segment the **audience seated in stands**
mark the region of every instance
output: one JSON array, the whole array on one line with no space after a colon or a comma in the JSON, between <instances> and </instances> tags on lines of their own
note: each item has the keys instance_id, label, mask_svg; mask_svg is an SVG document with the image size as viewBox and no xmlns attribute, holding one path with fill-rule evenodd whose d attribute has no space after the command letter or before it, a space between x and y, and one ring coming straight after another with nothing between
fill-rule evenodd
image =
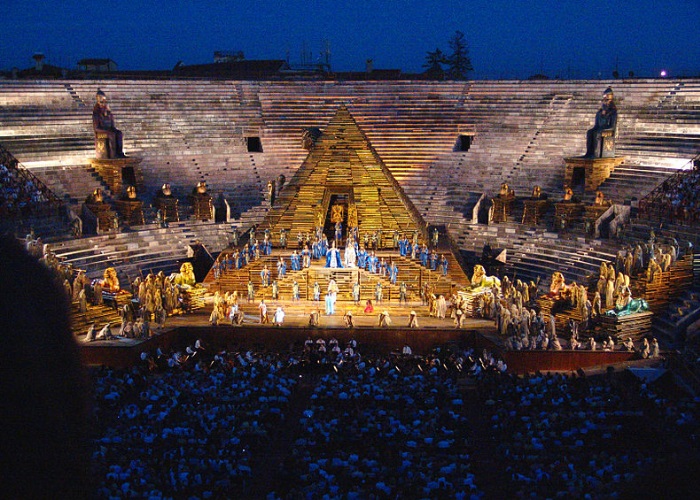
<instances>
[{"instance_id":1,"label":"audience seated in stands","mask_svg":"<svg viewBox=\"0 0 700 500\"><path fill-rule=\"evenodd\" d=\"M420 357L409 350L387 354L360 351L357 341L349 341L343 350L336 339L309 338L301 348L284 353L203 349L202 344L142 354L142 366L128 370L94 369L97 431L93 454L93 471L99 483L99 497L146 496L156 498L178 495L211 498L259 494L270 498L329 497L483 497L484 486L474 457L497 456L502 480L487 487L505 497L515 498L535 494L540 497L620 497L667 458L659 450L667 433L681 439L693 432L697 417L697 402L684 398L671 400L627 373L594 377L537 374L523 377L505 375L506 365L487 352L442 347ZM476 448L474 433L494 435L493 448ZM304 398L298 419L288 420L301 393ZM270 460L284 435L285 458ZM475 385L477 392L464 393L463 384ZM654 417L663 420L663 426L648 427Z\"/></svg>"},{"instance_id":2,"label":"audience seated in stands","mask_svg":"<svg viewBox=\"0 0 700 500\"><path fill-rule=\"evenodd\" d=\"M46 214L50 210L48 189L44 186L39 185L31 178L15 168L10 168L0 162L0 217L14 217Z\"/></svg>"}]
</instances>

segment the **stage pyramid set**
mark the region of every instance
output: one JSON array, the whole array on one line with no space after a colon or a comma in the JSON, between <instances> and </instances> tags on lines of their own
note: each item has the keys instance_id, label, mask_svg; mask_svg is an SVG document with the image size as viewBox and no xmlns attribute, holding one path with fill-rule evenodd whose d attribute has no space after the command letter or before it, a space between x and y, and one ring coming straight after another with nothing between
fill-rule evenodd
<instances>
[{"instance_id":1,"label":"stage pyramid set","mask_svg":"<svg viewBox=\"0 0 700 500\"><path fill-rule=\"evenodd\" d=\"M337 301L353 302L353 284L359 283L362 308L368 299L375 301L378 282L382 289L383 305L375 304L384 309L417 308L422 289L447 297L468 285L468 279L446 239L437 237L437 249L424 219L402 190L346 107L341 105L322 133L309 144L310 152L294 175L281 189L263 220L250 235L249 245L256 239L261 245L267 236L273 247L271 255L262 255L241 269L228 269L215 278L212 270L205 281L211 290L246 295L247 283L252 281L257 298L272 299L272 280L278 280L279 300L294 308L293 289L297 282L299 300L313 300L313 289L317 282L324 295L332 278L338 286ZM278 276L277 265L281 256L289 270L292 251L301 252L298 240L305 246L322 230L332 247L336 241L341 254L348 244L348 228L356 228L357 247L374 252L377 258L397 265L400 274L393 284L388 273L372 273L356 266L329 267L325 255L320 259L311 259L310 267L295 271L287 270L284 276ZM423 267L417 259L399 254L399 241L406 239L427 246L448 263L446 272ZM406 285L406 300L414 305L399 304L401 283ZM261 272L266 265L271 275L267 286L263 286ZM221 253L219 260L225 262L236 249L228 248ZM336 240L335 230L337 222L342 229L342 237ZM286 238L286 248L281 248L281 234Z\"/></svg>"}]
</instances>

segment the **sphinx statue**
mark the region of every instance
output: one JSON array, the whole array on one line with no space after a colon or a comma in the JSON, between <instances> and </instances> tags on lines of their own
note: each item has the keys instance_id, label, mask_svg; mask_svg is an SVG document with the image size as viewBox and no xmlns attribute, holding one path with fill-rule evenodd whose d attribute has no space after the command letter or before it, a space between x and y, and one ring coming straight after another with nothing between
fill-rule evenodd
<instances>
[{"instance_id":1,"label":"sphinx statue","mask_svg":"<svg viewBox=\"0 0 700 500\"><path fill-rule=\"evenodd\" d=\"M476 264L473 269L473 274L470 281L471 287L471 291L475 293L479 293L490 289L494 286L496 286L500 293L501 282L499 278L495 276L487 276L484 267L480 264Z\"/></svg>"},{"instance_id":2,"label":"sphinx statue","mask_svg":"<svg viewBox=\"0 0 700 500\"><path fill-rule=\"evenodd\" d=\"M565 279L562 273L556 270L552 275L551 282L549 289L548 296L552 298L560 298L562 294L565 294L569 287L566 284Z\"/></svg>"},{"instance_id":3,"label":"sphinx statue","mask_svg":"<svg viewBox=\"0 0 700 500\"><path fill-rule=\"evenodd\" d=\"M122 132L116 128L113 115L107 103L107 98L105 94L102 90L98 89L96 95L96 102L93 109L92 117L95 136L95 149L96 157L100 159L105 159L124 158L123 147L123 139Z\"/></svg>"},{"instance_id":4,"label":"sphinx statue","mask_svg":"<svg viewBox=\"0 0 700 500\"><path fill-rule=\"evenodd\" d=\"M612 88L608 87L604 92L601 107L596 114L594 126L587 131L587 147L585 158L610 158L615 156L615 140L617 133L617 109L614 100L614 94Z\"/></svg>"},{"instance_id":5,"label":"sphinx statue","mask_svg":"<svg viewBox=\"0 0 700 500\"><path fill-rule=\"evenodd\" d=\"M173 281L175 285L186 288L190 288L195 286L196 281L192 264L189 262L185 262L181 265L180 272L174 275L174 279Z\"/></svg>"}]
</instances>

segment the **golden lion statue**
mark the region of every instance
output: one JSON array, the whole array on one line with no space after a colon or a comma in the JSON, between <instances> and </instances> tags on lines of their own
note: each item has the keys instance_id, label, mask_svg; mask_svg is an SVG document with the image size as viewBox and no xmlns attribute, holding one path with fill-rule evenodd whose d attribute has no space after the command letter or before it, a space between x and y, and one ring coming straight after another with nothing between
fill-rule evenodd
<instances>
[{"instance_id":1,"label":"golden lion statue","mask_svg":"<svg viewBox=\"0 0 700 500\"><path fill-rule=\"evenodd\" d=\"M557 297L562 294L566 293L569 287L565 284L565 279L562 273L556 270L552 275L551 282L548 295L551 297Z\"/></svg>"},{"instance_id":2,"label":"golden lion statue","mask_svg":"<svg viewBox=\"0 0 700 500\"><path fill-rule=\"evenodd\" d=\"M105 269L103 275L102 286L104 291L116 293L120 290L120 285L116 270L114 267L109 267Z\"/></svg>"}]
</instances>

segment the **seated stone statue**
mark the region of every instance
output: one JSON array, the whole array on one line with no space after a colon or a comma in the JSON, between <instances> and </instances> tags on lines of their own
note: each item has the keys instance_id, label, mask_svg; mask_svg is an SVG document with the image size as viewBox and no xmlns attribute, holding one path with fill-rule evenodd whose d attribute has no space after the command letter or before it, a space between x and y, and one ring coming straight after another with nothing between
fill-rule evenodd
<instances>
[{"instance_id":1,"label":"seated stone statue","mask_svg":"<svg viewBox=\"0 0 700 500\"><path fill-rule=\"evenodd\" d=\"M92 117L95 136L95 147L96 157L100 159L105 159L124 158L122 132L116 128L114 118L108 105L106 95L99 88L96 95L96 103L93 109Z\"/></svg>"},{"instance_id":2,"label":"seated stone statue","mask_svg":"<svg viewBox=\"0 0 700 500\"><path fill-rule=\"evenodd\" d=\"M120 284L115 267L108 267L103 274L103 279L101 283L102 289L107 292L115 293L120 291Z\"/></svg>"},{"instance_id":3,"label":"seated stone statue","mask_svg":"<svg viewBox=\"0 0 700 500\"><path fill-rule=\"evenodd\" d=\"M568 287L565 282L565 279L562 273L556 270L552 275L548 296L552 298L558 298L565 293Z\"/></svg>"},{"instance_id":4,"label":"seated stone statue","mask_svg":"<svg viewBox=\"0 0 700 500\"><path fill-rule=\"evenodd\" d=\"M609 86L604 92L601 107L596 115L594 126L587 131L587 148L585 158L610 158L615 156L615 140L617 133L617 109L614 100L614 92Z\"/></svg>"},{"instance_id":5,"label":"seated stone statue","mask_svg":"<svg viewBox=\"0 0 700 500\"><path fill-rule=\"evenodd\" d=\"M195 286L196 282L192 264L189 262L184 262L181 266L180 273L175 274L173 279L174 284L181 287L188 288Z\"/></svg>"}]
</instances>

